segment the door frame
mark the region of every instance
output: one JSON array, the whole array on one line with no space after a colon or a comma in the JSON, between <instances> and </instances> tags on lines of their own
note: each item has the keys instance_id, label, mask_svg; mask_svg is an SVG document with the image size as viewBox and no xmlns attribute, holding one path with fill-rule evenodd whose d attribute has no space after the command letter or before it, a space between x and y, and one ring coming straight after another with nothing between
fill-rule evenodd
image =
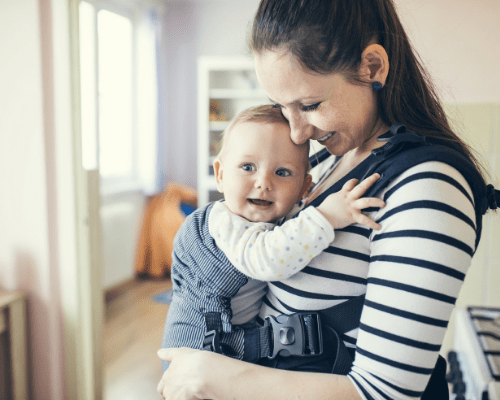
<instances>
[{"instance_id":1,"label":"door frame","mask_svg":"<svg viewBox=\"0 0 500 400\"><path fill-rule=\"evenodd\" d=\"M82 166L79 53L79 16L78 12L79 0L51 0L51 26L52 32L55 123L57 183L58 191L58 243L64 350L65 378L65 397L70 400L101 400L103 396L103 351L104 301L102 269L101 231L99 213L99 170L85 171Z\"/></svg>"}]
</instances>

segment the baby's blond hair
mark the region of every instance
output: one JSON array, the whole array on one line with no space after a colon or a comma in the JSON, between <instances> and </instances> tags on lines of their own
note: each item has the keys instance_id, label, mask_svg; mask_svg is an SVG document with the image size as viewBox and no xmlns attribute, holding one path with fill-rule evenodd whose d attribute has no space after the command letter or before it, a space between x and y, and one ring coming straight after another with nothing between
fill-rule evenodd
<instances>
[{"instance_id":1,"label":"baby's blond hair","mask_svg":"<svg viewBox=\"0 0 500 400\"><path fill-rule=\"evenodd\" d=\"M235 126L244 123L249 123L249 122L266 124L279 123L289 126L289 124L282 114L281 109L272 105L261 105L259 106L253 107L243 110L234 117L227 128L223 131L221 138L221 149L218 156L220 158L224 150L224 145ZM310 164L307 158L306 173L310 170ZM309 141L307 141L307 150L309 153Z\"/></svg>"}]
</instances>

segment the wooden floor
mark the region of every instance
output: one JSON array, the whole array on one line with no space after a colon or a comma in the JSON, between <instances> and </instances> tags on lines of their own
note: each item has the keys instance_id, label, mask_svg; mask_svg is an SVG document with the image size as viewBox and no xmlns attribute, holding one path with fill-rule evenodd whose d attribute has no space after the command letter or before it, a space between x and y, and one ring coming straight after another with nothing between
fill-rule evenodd
<instances>
[{"instance_id":1,"label":"wooden floor","mask_svg":"<svg viewBox=\"0 0 500 400\"><path fill-rule=\"evenodd\" d=\"M104 343L105 375L105 400L146 400L162 399L156 391L156 387L162 374L160 361L155 353L161 346L161 341L168 305L155 302L151 297L172 287L170 280L157 281L153 280L134 281L134 282L124 290L107 301Z\"/></svg>"}]
</instances>

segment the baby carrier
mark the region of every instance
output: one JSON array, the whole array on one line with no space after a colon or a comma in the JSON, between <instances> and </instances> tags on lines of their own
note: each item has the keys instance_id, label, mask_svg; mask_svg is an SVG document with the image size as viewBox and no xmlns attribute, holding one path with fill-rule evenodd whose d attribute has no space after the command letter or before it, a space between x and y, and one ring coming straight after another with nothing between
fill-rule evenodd
<instances>
[{"instance_id":1,"label":"baby carrier","mask_svg":"<svg viewBox=\"0 0 500 400\"><path fill-rule=\"evenodd\" d=\"M206 333L202 349L237 357L247 361L282 369L316 372L328 372L345 376L350 371L353 361L354 351L345 346L339 336L358 327L364 302L364 295L349 300L331 308L314 312L301 312L290 315L266 316L263 326L250 324L234 327L234 333L243 338L244 345L236 347L225 344L232 341L227 339L232 333L223 333L220 313L205 313ZM478 171L458 145L440 140L423 137L409 131L402 124L394 124L387 133L379 137L377 141L386 141L386 145L372 151L372 162L362 175L355 177L361 180L376 172L380 174L379 180L368 189L364 196L371 197L389 185L394 179L413 166L429 161L443 162L453 167L464 176L473 191L476 220L476 249L480 239L482 227L482 218L488 209L496 209L500 203L500 192L491 185L486 185ZM445 380L446 362L440 355L436 366L422 398L447 398L448 388ZM325 148L310 159L313 167L330 156ZM332 191L331 187L315 199L312 205L320 204Z\"/></svg>"}]
</instances>

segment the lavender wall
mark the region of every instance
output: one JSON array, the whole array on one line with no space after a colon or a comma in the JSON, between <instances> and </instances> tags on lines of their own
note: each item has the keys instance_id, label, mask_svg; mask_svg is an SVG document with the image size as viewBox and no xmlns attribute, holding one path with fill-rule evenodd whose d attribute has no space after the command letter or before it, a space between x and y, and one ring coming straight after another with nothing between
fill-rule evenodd
<instances>
[{"instance_id":1,"label":"lavender wall","mask_svg":"<svg viewBox=\"0 0 500 400\"><path fill-rule=\"evenodd\" d=\"M197 168L196 164L197 138L196 112L197 108L196 63L197 57L201 55L228 55L247 54L246 41L247 28L258 6L258 0L215 0L194 2L186 1L169 4L167 8L162 50L164 54L165 78L163 90L165 97L162 116L163 132L162 143L164 147L163 182L177 181L196 188Z\"/></svg>"},{"instance_id":2,"label":"lavender wall","mask_svg":"<svg viewBox=\"0 0 500 400\"><path fill-rule=\"evenodd\" d=\"M59 267L57 260L57 246L54 241L56 226L54 189L55 175L53 160L54 139L53 132L54 125L51 86L52 66L50 60L52 53L49 3L35 0L1 0L0 5L0 101L0 290L23 290L27 292L28 331L29 379L32 399L65 399L64 388L63 341Z\"/></svg>"}]
</instances>

